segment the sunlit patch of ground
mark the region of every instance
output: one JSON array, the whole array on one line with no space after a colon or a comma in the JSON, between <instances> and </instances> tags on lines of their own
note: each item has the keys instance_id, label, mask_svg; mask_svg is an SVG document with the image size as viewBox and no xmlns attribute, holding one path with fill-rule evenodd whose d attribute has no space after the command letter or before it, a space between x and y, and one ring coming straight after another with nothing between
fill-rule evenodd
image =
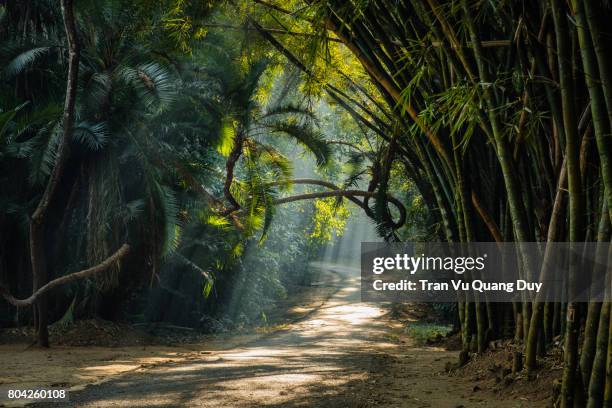
<instances>
[{"instance_id":1,"label":"sunlit patch of ground","mask_svg":"<svg viewBox=\"0 0 612 408\"><path fill-rule=\"evenodd\" d=\"M0 377L0 387L4 389L19 389L48 387L78 390L83 388L87 385L159 364L181 360L188 351L169 348L144 349L143 347L129 347L112 349L99 347L78 348L70 347L55 347L49 350L33 349L25 351L23 345L1 345L0 350L0 365L2 373ZM23 403L8 404L7 406L19 406Z\"/></svg>"},{"instance_id":2,"label":"sunlit patch of ground","mask_svg":"<svg viewBox=\"0 0 612 408\"><path fill-rule=\"evenodd\" d=\"M71 379L97 372L108 380L72 394L70 403L62 406L96 407L101 406L187 406L210 407L357 407L481 407L494 406L504 408L527 406L510 400L502 401L490 392L475 389L469 379L449 376L444 372L445 364L456 361L456 353L433 347L419 347L406 333L403 326L391 322L380 305L361 303L356 270L342 270L344 277L331 298L321 303L296 323L286 326L283 331L266 334L253 341L233 346L226 341L225 347L210 351L210 344L202 344L200 351L185 351L155 349L155 353L121 357L119 349L97 361L82 353L80 364L75 360L65 362L72 367ZM115 374L103 374L103 370L116 370ZM40 363L38 369L49 372ZM132 370L140 364L146 366Z\"/></svg>"},{"instance_id":3,"label":"sunlit patch of ground","mask_svg":"<svg viewBox=\"0 0 612 408\"><path fill-rule=\"evenodd\" d=\"M140 346L111 348L107 347L78 347L56 346L49 349L30 348L23 344L12 344L8 345L0 345L0 366L2 370L0 377L0 387L4 388L53 387L72 388L77 389L81 386L93 383L132 371L149 368L161 364L190 360L199 356L201 352L189 347L168 347L156 346L146 347ZM234 338L229 344L227 340L207 343L207 353L254 339L254 335Z\"/></svg>"}]
</instances>

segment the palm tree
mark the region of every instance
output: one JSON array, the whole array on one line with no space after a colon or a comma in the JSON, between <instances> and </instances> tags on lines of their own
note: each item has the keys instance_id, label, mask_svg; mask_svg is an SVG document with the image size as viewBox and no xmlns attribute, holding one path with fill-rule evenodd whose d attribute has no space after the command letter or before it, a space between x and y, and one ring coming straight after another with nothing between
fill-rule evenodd
<instances>
[{"instance_id":1,"label":"palm tree","mask_svg":"<svg viewBox=\"0 0 612 408\"><path fill-rule=\"evenodd\" d=\"M53 255L49 268L56 277L79 266L96 264L107 258L116 246L127 239L133 240L146 255L142 264L155 264L177 244L178 204L171 186L176 180L170 175L163 156L168 150L161 137L163 133L148 128L147 123L172 102L176 86L180 84L141 42L135 41L139 27L132 24L132 14L123 2L110 2L102 7L85 5L79 11L77 22L82 29L78 34L80 65L74 84L77 96L74 112L75 122L67 142L72 152L69 158L58 150L66 133L62 123L62 110L52 85L46 91L29 95L33 84L45 79L55 84L54 77L62 77L65 66L61 37L55 35L55 30L48 28L14 44L8 43L1 53L6 65L5 79L23 82L25 91L18 89L17 98L31 98L35 103L23 104L23 113L7 112L7 127L12 133L2 145L12 157L28 159L27 176L36 188L30 191L26 201L37 197L60 157L71 162L57 181L57 189L67 191L67 199L51 202L50 210L59 221L53 232L57 245L44 247L41 256ZM117 284L117 266L114 273L96 279L98 285L89 286L94 301L99 290ZM25 208L18 195L10 205L20 208L20 213L27 214L32 211L30 202ZM142 235L151 239L138 240Z\"/></svg>"},{"instance_id":2,"label":"palm tree","mask_svg":"<svg viewBox=\"0 0 612 408\"><path fill-rule=\"evenodd\" d=\"M279 186L287 187L291 179L291 163L274 145L274 137L285 136L298 143L313 154L318 165L325 165L330 155L330 148L317 128L314 113L294 102L276 99L264 104L259 99L260 80L272 63L265 58L249 63L245 69L237 62L238 56L230 54L227 48L210 47L213 63L202 70L202 74L213 84L206 106L209 111L219 118L219 139L218 150L226 159L223 189L222 194L227 204L221 213L226 216L240 216L240 226L248 236L263 226L262 238L270 224L274 210L274 202ZM240 179L236 175L239 169Z\"/></svg>"}]
</instances>

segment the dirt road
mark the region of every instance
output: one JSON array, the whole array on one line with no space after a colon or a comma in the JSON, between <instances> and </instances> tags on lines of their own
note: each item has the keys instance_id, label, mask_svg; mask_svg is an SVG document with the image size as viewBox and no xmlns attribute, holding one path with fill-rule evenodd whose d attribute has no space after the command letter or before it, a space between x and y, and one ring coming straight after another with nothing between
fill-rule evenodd
<instances>
[{"instance_id":1,"label":"dirt road","mask_svg":"<svg viewBox=\"0 0 612 408\"><path fill-rule=\"evenodd\" d=\"M288 330L271 335L240 347L208 354L195 355L186 361L165 364L137 373L126 374L70 395L71 401L67 406L131 406L268 407L370 407L376 406L407 407L459 407L490 406L482 394L475 395L465 380L450 377L441 373L446 362L456 358L455 354L433 348L420 349L404 342L394 335L383 317L384 311L376 305L360 303L359 282L355 271L335 266L337 272L346 276L336 283L340 288L328 301L300 322L294 324ZM495 402L496 407L518 407L522 403L514 401L505 403ZM57 403L38 406L58 406Z\"/></svg>"}]
</instances>

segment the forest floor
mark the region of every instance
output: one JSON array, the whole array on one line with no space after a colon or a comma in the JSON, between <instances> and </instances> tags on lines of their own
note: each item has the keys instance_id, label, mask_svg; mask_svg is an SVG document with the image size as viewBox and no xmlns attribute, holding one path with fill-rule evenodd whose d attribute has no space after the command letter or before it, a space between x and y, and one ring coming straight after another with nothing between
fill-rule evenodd
<instances>
[{"instance_id":1,"label":"forest floor","mask_svg":"<svg viewBox=\"0 0 612 408\"><path fill-rule=\"evenodd\" d=\"M102 348L58 347L47 350L11 351L0 345L0 366L5 369L0 387L17 384L22 388L41 385L71 388L70 403L50 403L36 406L131 406L272 407L450 407L550 407L549 396L541 390L550 390L549 377L527 384L507 373L502 376L495 373L510 364L503 353L491 352L488 356L475 360L462 369L447 371L457 360L457 352L440 347L424 346L406 330L406 315L399 319L381 305L360 303L359 280L354 271L335 266L338 278L324 286L332 289L309 306L302 303L293 321L263 333L220 339L196 345Z\"/></svg>"}]
</instances>

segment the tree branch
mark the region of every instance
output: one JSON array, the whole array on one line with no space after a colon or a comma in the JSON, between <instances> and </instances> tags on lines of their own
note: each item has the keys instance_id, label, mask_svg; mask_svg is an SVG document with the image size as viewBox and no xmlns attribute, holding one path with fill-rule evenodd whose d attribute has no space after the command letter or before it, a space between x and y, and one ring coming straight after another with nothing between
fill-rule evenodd
<instances>
[{"instance_id":1,"label":"tree branch","mask_svg":"<svg viewBox=\"0 0 612 408\"><path fill-rule=\"evenodd\" d=\"M127 244L123 244L115 253L97 265L81 271L72 273L55 279L47 283L34 292L32 295L25 299L17 299L11 295L5 286L0 286L0 295L9 303L17 307L25 307L33 305L39 297L50 290L58 286L66 284L73 281L82 279L100 272L104 271L123 258L129 253L131 247Z\"/></svg>"},{"instance_id":2,"label":"tree branch","mask_svg":"<svg viewBox=\"0 0 612 408\"><path fill-rule=\"evenodd\" d=\"M323 180L303 178L298 179L289 180L289 184L298 184L317 185L325 187L330 189L336 191L340 190L340 188L332 183ZM353 196L347 196L348 199L357 205L365 210L365 204ZM268 185L272 185L270 186L282 184L285 182L278 182L273 182Z\"/></svg>"},{"instance_id":3,"label":"tree branch","mask_svg":"<svg viewBox=\"0 0 612 408\"><path fill-rule=\"evenodd\" d=\"M63 133L56 157L57 157L44 192L32 216L32 222L40 224L44 221L47 210L57 188L69 155L69 145L72 137L75 113L74 114L76 97L79 62L79 45L77 39L77 34L72 4L72 0L63 0L61 3L62 13L64 17L64 23L68 44L69 55L68 62L68 76L67 80L62 123Z\"/></svg>"},{"instance_id":4,"label":"tree branch","mask_svg":"<svg viewBox=\"0 0 612 408\"><path fill-rule=\"evenodd\" d=\"M378 193L360 190L343 190L336 186L332 183L321 180L313 179L295 179L288 182L292 184L307 184L324 186L332 190L327 192L308 193L300 194L275 200L273 203L279 205L291 202L310 199L333 197L345 197L366 211L367 207L365 203L360 201L355 197L375 198ZM401 201L387 193L387 200L397 208L400 214L398 221L392 221L394 228L398 228L405 224L407 212ZM281 182L274 182L269 185L281 184Z\"/></svg>"}]
</instances>

